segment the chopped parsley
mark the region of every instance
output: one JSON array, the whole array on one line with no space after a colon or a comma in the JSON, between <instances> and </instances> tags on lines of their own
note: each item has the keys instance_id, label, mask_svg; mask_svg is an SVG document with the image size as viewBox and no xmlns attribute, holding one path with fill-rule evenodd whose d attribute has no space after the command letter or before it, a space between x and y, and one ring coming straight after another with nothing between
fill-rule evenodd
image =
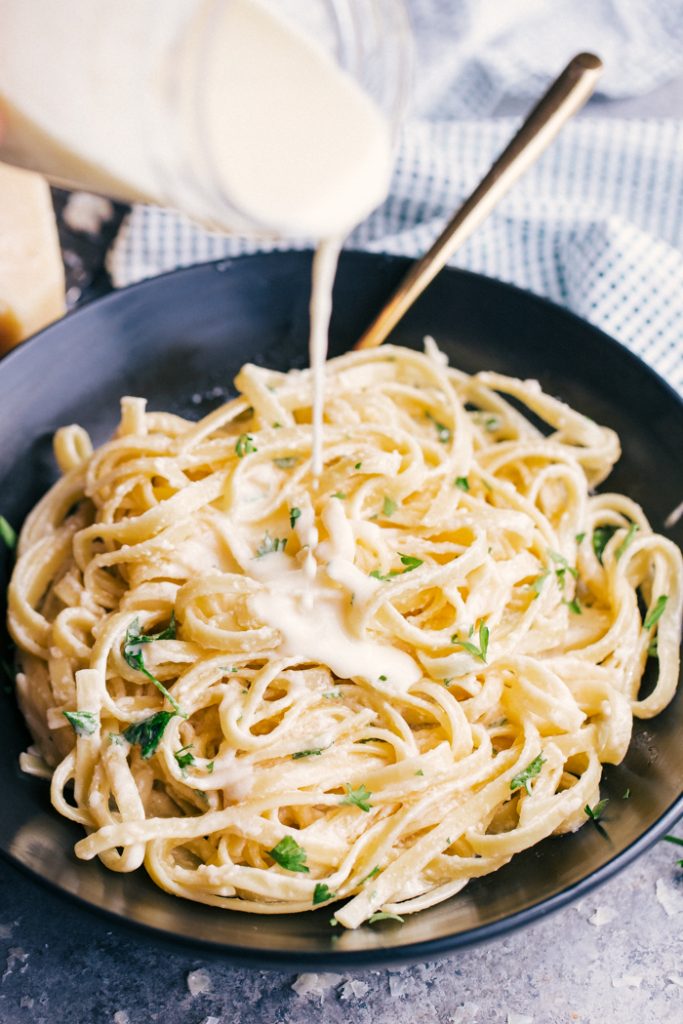
<instances>
[{"instance_id":1,"label":"chopped parsley","mask_svg":"<svg viewBox=\"0 0 683 1024\"><path fill-rule=\"evenodd\" d=\"M96 732L98 724L98 716L92 712L82 711L73 711L75 712L64 711L63 714L72 727L76 735L84 737L92 735Z\"/></svg>"},{"instance_id":2,"label":"chopped parsley","mask_svg":"<svg viewBox=\"0 0 683 1024\"><path fill-rule=\"evenodd\" d=\"M621 798L625 800L630 798L630 788L627 788Z\"/></svg>"},{"instance_id":3,"label":"chopped parsley","mask_svg":"<svg viewBox=\"0 0 683 1024\"><path fill-rule=\"evenodd\" d=\"M535 593L534 599L536 599L540 594L544 584L550 573L550 569L545 569L542 573L533 580L529 586Z\"/></svg>"},{"instance_id":4,"label":"chopped parsley","mask_svg":"<svg viewBox=\"0 0 683 1024\"><path fill-rule=\"evenodd\" d=\"M423 564L423 560L416 557L405 554L399 553L401 564L405 567L401 570L391 570L386 574L382 574L380 570L374 570L368 574L372 577L382 581L387 581L411 571Z\"/></svg>"},{"instance_id":5,"label":"chopped parsley","mask_svg":"<svg viewBox=\"0 0 683 1024\"><path fill-rule=\"evenodd\" d=\"M586 533L585 532L581 532L581 533L576 534L575 539L577 543L577 544L581 544L585 538L586 537Z\"/></svg>"},{"instance_id":6,"label":"chopped parsley","mask_svg":"<svg viewBox=\"0 0 683 1024\"><path fill-rule=\"evenodd\" d=\"M405 567L403 571L405 573L414 570L424 563L423 561L417 557L399 553L401 563Z\"/></svg>"},{"instance_id":7,"label":"chopped parsley","mask_svg":"<svg viewBox=\"0 0 683 1024\"><path fill-rule=\"evenodd\" d=\"M192 744L188 744L173 754L183 774L185 776L187 767L195 764L195 758L191 751Z\"/></svg>"},{"instance_id":8,"label":"chopped parsley","mask_svg":"<svg viewBox=\"0 0 683 1024\"><path fill-rule=\"evenodd\" d=\"M356 470L360 470L362 466L362 462L358 462L354 465L354 469Z\"/></svg>"},{"instance_id":9,"label":"chopped parsley","mask_svg":"<svg viewBox=\"0 0 683 1024\"><path fill-rule=\"evenodd\" d=\"M156 634L141 634L139 620L137 616L132 620L126 631L123 649L123 655L126 662L132 669L142 672L157 688L179 714L180 706L161 682L146 668L140 647L144 644L161 640L176 639L176 624L174 611L172 612L169 624L164 630Z\"/></svg>"},{"instance_id":10,"label":"chopped parsley","mask_svg":"<svg viewBox=\"0 0 683 1024\"><path fill-rule=\"evenodd\" d=\"M457 477L454 482L454 485L463 491L467 493L470 489L469 482L467 477Z\"/></svg>"},{"instance_id":11,"label":"chopped parsley","mask_svg":"<svg viewBox=\"0 0 683 1024\"><path fill-rule=\"evenodd\" d=\"M434 424L439 442L446 445L451 439L452 433L450 429L442 423L436 420L432 413L428 411L425 411L425 416Z\"/></svg>"},{"instance_id":12,"label":"chopped parsley","mask_svg":"<svg viewBox=\"0 0 683 1024\"><path fill-rule=\"evenodd\" d=\"M332 691L327 691L322 694L323 698L329 700L334 700L341 699L343 695L341 691L335 690L330 690Z\"/></svg>"},{"instance_id":13,"label":"chopped parsley","mask_svg":"<svg viewBox=\"0 0 683 1024\"><path fill-rule=\"evenodd\" d=\"M359 884L363 884L369 880L377 876L380 872L380 868L377 864L366 876L360 880Z\"/></svg>"},{"instance_id":14,"label":"chopped parsley","mask_svg":"<svg viewBox=\"0 0 683 1024\"><path fill-rule=\"evenodd\" d=\"M296 522L300 517L302 513L300 509L296 507L292 507L289 511L290 527L294 530Z\"/></svg>"},{"instance_id":15,"label":"chopped parsley","mask_svg":"<svg viewBox=\"0 0 683 1024\"><path fill-rule=\"evenodd\" d=\"M304 758L311 756L317 756L322 754L322 748L312 748L293 753L290 758L294 760Z\"/></svg>"},{"instance_id":16,"label":"chopped parsley","mask_svg":"<svg viewBox=\"0 0 683 1024\"><path fill-rule=\"evenodd\" d=\"M405 919L396 914L383 911L379 911L372 914L368 919L368 924L372 924L378 922L390 920L403 924Z\"/></svg>"},{"instance_id":17,"label":"chopped parsley","mask_svg":"<svg viewBox=\"0 0 683 1024\"><path fill-rule=\"evenodd\" d=\"M607 525L599 526L594 529L592 541L594 551L601 565L603 560L602 557L606 546L613 536L617 529L614 525L609 524Z\"/></svg>"},{"instance_id":18,"label":"chopped parsley","mask_svg":"<svg viewBox=\"0 0 683 1024\"><path fill-rule=\"evenodd\" d=\"M155 634L141 634L138 617L132 620L126 632L126 639L124 649L124 657L128 656L125 647L138 646L145 643L151 643L159 640L176 639L177 629L177 624L175 618L175 613L173 610L170 617L169 625L163 630Z\"/></svg>"},{"instance_id":19,"label":"chopped parsley","mask_svg":"<svg viewBox=\"0 0 683 1024\"><path fill-rule=\"evenodd\" d=\"M607 835L601 823L602 816L606 807L609 802L609 798L605 798L601 800L592 808L588 805L584 806L584 811L588 817L602 834L606 836Z\"/></svg>"},{"instance_id":20,"label":"chopped parsley","mask_svg":"<svg viewBox=\"0 0 683 1024\"><path fill-rule=\"evenodd\" d=\"M331 496L334 498L341 500L346 500L347 496L344 492L336 492Z\"/></svg>"},{"instance_id":21,"label":"chopped parsley","mask_svg":"<svg viewBox=\"0 0 683 1024\"><path fill-rule=\"evenodd\" d=\"M328 887L326 883L317 883L315 887L312 901L314 905L322 904L336 897L336 893L332 892Z\"/></svg>"},{"instance_id":22,"label":"chopped parsley","mask_svg":"<svg viewBox=\"0 0 683 1024\"><path fill-rule=\"evenodd\" d=\"M530 783L531 779L539 775L546 760L541 752L522 771L513 777L510 783L510 789L512 793L524 788L529 796L532 792Z\"/></svg>"},{"instance_id":23,"label":"chopped parsley","mask_svg":"<svg viewBox=\"0 0 683 1024\"><path fill-rule=\"evenodd\" d=\"M668 601L668 595L660 595L654 605L650 610L643 624L645 629L650 629L659 621L664 611Z\"/></svg>"},{"instance_id":24,"label":"chopped parsley","mask_svg":"<svg viewBox=\"0 0 683 1024\"><path fill-rule=\"evenodd\" d=\"M422 769L418 769L415 773L416 776L424 777L424 772Z\"/></svg>"},{"instance_id":25,"label":"chopped parsley","mask_svg":"<svg viewBox=\"0 0 683 1024\"><path fill-rule=\"evenodd\" d=\"M563 601L573 614L579 615L582 614L582 610L577 599L575 598L570 601Z\"/></svg>"},{"instance_id":26,"label":"chopped parsley","mask_svg":"<svg viewBox=\"0 0 683 1024\"><path fill-rule=\"evenodd\" d=\"M679 838L679 837L667 834L663 836L663 840L671 843L677 845L683 846L683 839ZM683 859L676 861L678 867L683 868Z\"/></svg>"},{"instance_id":27,"label":"chopped parsley","mask_svg":"<svg viewBox=\"0 0 683 1024\"><path fill-rule=\"evenodd\" d=\"M387 681L387 678L389 678L385 675L383 674L379 676L379 681Z\"/></svg>"},{"instance_id":28,"label":"chopped parsley","mask_svg":"<svg viewBox=\"0 0 683 1024\"><path fill-rule=\"evenodd\" d=\"M554 570L560 590L564 590L566 572L570 573L575 579L579 578L577 569L569 565L568 561L560 554L548 548L548 553L553 562L560 566Z\"/></svg>"},{"instance_id":29,"label":"chopped parsley","mask_svg":"<svg viewBox=\"0 0 683 1024\"><path fill-rule=\"evenodd\" d=\"M385 494L383 501L382 513L384 516L391 517L398 507L396 502L391 498Z\"/></svg>"},{"instance_id":30,"label":"chopped parsley","mask_svg":"<svg viewBox=\"0 0 683 1024\"><path fill-rule=\"evenodd\" d=\"M8 549L12 550L16 547L17 537L16 532L4 516L0 514L0 538L4 543Z\"/></svg>"},{"instance_id":31,"label":"chopped parsley","mask_svg":"<svg viewBox=\"0 0 683 1024\"><path fill-rule=\"evenodd\" d=\"M266 530L264 537L256 552L256 557L262 557L273 552L284 551L287 542L287 538L277 538L271 537L270 533Z\"/></svg>"},{"instance_id":32,"label":"chopped parsley","mask_svg":"<svg viewBox=\"0 0 683 1024\"><path fill-rule=\"evenodd\" d=\"M215 763L213 759L212 761L208 762L206 766L206 770L208 774L213 774L215 766Z\"/></svg>"},{"instance_id":33,"label":"chopped parsley","mask_svg":"<svg viewBox=\"0 0 683 1024\"><path fill-rule=\"evenodd\" d=\"M369 812L371 808L370 799L372 793L366 789L364 783L355 789L349 783L345 783L346 796L342 798L341 803L356 806L365 812Z\"/></svg>"},{"instance_id":34,"label":"chopped parsley","mask_svg":"<svg viewBox=\"0 0 683 1024\"><path fill-rule=\"evenodd\" d=\"M658 635L655 635L648 647L647 653L650 658L658 659Z\"/></svg>"},{"instance_id":35,"label":"chopped parsley","mask_svg":"<svg viewBox=\"0 0 683 1024\"><path fill-rule=\"evenodd\" d=\"M164 711L160 711L137 723L130 725L123 733L124 737L132 744L140 745L143 759L149 759L156 750L168 723L175 713Z\"/></svg>"},{"instance_id":36,"label":"chopped parsley","mask_svg":"<svg viewBox=\"0 0 683 1024\"><path fill-rule=\"evenodd\" d=\"M309 868L305 866L307 855L305 851L291 836L287 835L273 848L267 852L279 865L289 871L303 873L309 873Z\"/></svg>"},{"instance_id":37,"label":"chopped parsley","mask_svg":"<svg viewBox=\"0 0 683 1024\"><path fill-rule=\"evenodd\" d=\"M619 560L624 553L634 540L635 536L639 529L638 525L634 523L630 523L626 536L617 549L615 553L615 559Z\"/></svg>"},{"instance_id":38,"label":"chopped parsley","mask_svg":"<svg viewBox=\"0 0 683 1024\"><path fill-rule=\"evenodd\" d=\"M235 445L235 451L239 458L243 458L245 455L257 452L258 451L253 442L253 436L247 433L240 435Z\"/></svg>"},{"instance_id":39,"label":"chopped parsley","mask_svg":"<svg viewBox=\"0 0 683 1024\"><path fill-rule=\"evenodd\" d=\"M287 456L285 457L277 457L272 460L277 467L283 469L290 469L298 463L298 458L295 456Z\"/></svg>"},{"instance_id":40,"label":"chopped parsley","mask_svg":"<svg viewBox=\"0 0 683 1024\"><path fill-rule=\"evenodd\" d=\"M479 629L479 647L472 642L460 639L457 633L451 636L451 643L461 647L471 655L486 664L490 633L489 629L483 622Z\"/></svg>"}]
</instances>

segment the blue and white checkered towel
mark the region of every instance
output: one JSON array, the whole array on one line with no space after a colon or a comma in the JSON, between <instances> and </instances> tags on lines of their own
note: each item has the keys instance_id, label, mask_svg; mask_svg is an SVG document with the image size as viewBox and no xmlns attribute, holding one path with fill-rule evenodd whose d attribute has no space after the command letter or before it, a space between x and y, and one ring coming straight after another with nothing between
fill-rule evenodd
<instances>
[{"instance_id":1,"label":"blue and white checkered towel","mask_svg":"<svg viewBox=\"0 0 683 1024\"><path fill-rule=\"evenodd\" d=\"M416 33L418 62L415 110L422 116L409 120L404 128L389 196L385 204L350 236L346 247L416 256L425 251L455 209L474 186L517 127L518 119L483 117L511 97L532 99L574 51L592 48L608 63L598 100L642 93L683 71L683 0L665 3L643 0L555 0L552 6L538 0L411 0ZM454 264L508 281L558 302L599 326L640 355L683 393L683 122L605 119L587 116L567 126L540 161L524 177L453 260ZM124 285L179 266L245 253L291 247L291 242L266 243L207 232L171 211L137 206L126 221L110 253L109 266L115 285Z\"/></svg>"}]
</instances>

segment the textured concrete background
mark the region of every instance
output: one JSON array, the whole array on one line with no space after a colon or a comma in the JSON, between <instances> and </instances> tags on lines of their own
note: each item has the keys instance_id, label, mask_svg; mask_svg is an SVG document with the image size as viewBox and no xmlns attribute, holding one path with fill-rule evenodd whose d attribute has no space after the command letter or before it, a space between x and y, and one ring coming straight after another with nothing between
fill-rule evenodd
<instances>
[{"instance_id":1,"label":"textured concrete background","mask_svg":"<svg viewBox=\"0 0 683 1024\"><path fill-rule=\"evenodd\" d=\"M637 862L595 893L521 932L440 961L397 970L312 976L239 969L131 934L112 930L109 922L68 903L0 862L0 1024L254 1024L305 1024L322 1019L327 1024L612 1024L683 1024L683 871L674 865L680 850L661 842ZM683 116L683 79L642 99L590 104L591 115L642 117ZM683 837L683 822L675 831ZM508 106L499 113L517 112Z\"/></svg>"}]
</instances>

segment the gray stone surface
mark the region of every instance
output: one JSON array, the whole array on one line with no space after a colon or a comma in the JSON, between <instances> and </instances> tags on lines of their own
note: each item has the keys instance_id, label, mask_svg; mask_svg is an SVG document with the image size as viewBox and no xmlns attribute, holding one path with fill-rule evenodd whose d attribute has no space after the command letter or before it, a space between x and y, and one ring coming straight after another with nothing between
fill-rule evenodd
<instances>
[{"instance_id":1,"label":"gray stone surface","mask_svg":"<svg viewBox=\"0 0 683 1024\"><path fill-rule=\"evenodd\" d=\"M331 1024L683 1024L683 870L676 868L677 850L661 842L620 875L584 899L522 931L440 961L397 970L311 977L270 971L249 971L198 956L192 950L160 945L143 936L112 930L108 922L65 901L0 861L0 1024L229 1024L304 1024L321 1020ZM589 114L637 117L682 117L683 79L642 99L591 105Z\"/></svg>"}]
</instances>

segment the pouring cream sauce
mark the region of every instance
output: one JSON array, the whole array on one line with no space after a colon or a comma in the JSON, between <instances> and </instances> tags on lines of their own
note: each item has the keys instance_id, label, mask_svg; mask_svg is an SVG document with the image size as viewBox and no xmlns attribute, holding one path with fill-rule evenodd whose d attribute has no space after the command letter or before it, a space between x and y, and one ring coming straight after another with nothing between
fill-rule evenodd
<instances>
[{"instance_id":1,"label":"pouring cream sauce","mask_svg":"<svg viewBox=\"0 0 683 1024\"><path fill-rule=\"evenodd\" d=\"M0 64L0 107L6 126L0 159L41 170L54 180L127 199L166 203L226 230L313 236L320 241L313 262L310 308L310 359L312 382L312 487L316 491L323 466L323 419L325 366L335 270L343 239L386 195L392 163L389 126L371 98L320 47L259 0L165 0L162 20L155 0L3 0L3 58ZM325 663L340 677L360 677L374 683L380 674L403 689L420 676L419 668L410 656L365 637L352 610L352 593L360 600L371 598L374 581L365 581L334 541L352 527L327 510L329 541L321 546L311 504L297 526L303 552L302 565L276 551L243 567L264 585L251 604L254 615L280 632L282 654Z\"/></svg>"}]
</instances>

